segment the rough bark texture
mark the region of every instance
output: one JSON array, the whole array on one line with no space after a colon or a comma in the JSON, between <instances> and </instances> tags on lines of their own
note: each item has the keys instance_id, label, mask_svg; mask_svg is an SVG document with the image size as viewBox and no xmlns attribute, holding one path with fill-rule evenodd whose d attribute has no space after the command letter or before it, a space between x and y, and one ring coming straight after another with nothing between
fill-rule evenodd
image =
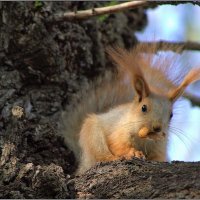
<instances>
[{"instance_id":1,"label":"rough bark texture","mask_svg":"<svg viewBox=\"0 0 200 200\"><path fill-rule=\"evenodd\" d=\"M134 35L134 31L142 29L146 23L146 16L143 9L139 9L117 14L102 18L98 18L80 22L64 22L56 25L46 24L45 20L54 13L73 10L90 8L106 4L97 2L44 2L37 1L33 2L0 2L0 114L0 198L68 198L73 197L73 189L69 189L67 182L71 179L71 175L76 167L73 155L64 144L62 137L58 135L58 131L60 112L67 104L71 104L70 99L73 96L78 96L78 92L79 88L97 76L108 67L111 66L106 58L105 51L105 47L116 43L123 46L130 47L137 41ZM10 112L17 106L23 107L23 116L19 119Z\"/></svg>"},{"instance_id":2,"label":"rough bark texture","mask_svg":"<svg viewBox=\"0 0 200 200\"><path fill-rule=\"evenodd\" d=\"M129 161L121 161L99 164L82 176L74 178L72 174L76 167L73 155L64 144L62 137L58 135L60 112L67 104L73 104L70 100L72 96L78 96L78 89L88 83L108 67L112 67L105 55L105 47L114 44L118 44L127 48L135 44L137 40L134 36L134 31L143 29L147 21L144 9L139 9L97 18L80 22L64 22L56 25L46 24L44 20L54 13L69 10L89 8L106 4L98 2L0 2L0 135L0 198L71 198L75 197L84 198L186 198L200 198L199 163L175 163L171 164L165 163L147 162L136 159ZM22 108L23 116L18 119L11 110L17 106Z\"/></svg>"},{"instance_id":3,"label":"rough bark texture","mask_svg":"<svg viewBox=\"0 0 200 200\"><path fill-rule=\"evenodd\" d=\"M125 160L115 162L111 163L101 163L95 167L86 172L83 176L77 178L70 183L75 186L75 190L76 198L119 198L128 199L163 198L182 198L200 198L200 180L199 182L200 175L199 170L200 166L200 162L192 163L177 162L169 163L165 163L151 162L140 160L135 158L129 161Z\"/></svg>"}]
</instances>

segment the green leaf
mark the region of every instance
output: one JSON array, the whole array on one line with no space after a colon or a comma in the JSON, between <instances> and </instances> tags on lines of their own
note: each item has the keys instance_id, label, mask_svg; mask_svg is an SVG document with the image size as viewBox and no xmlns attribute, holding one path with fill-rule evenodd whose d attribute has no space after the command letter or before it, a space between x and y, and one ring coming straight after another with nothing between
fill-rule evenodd
<instances>
[{"instance_id":1,"label":"green leaf","mask_svg":"<svg viewBox=\"0 0 200 200\"><path fill-rule=\"evenodd\" d=\"M98 20L102 22L106 20L107 19L109 15L107 14L99 16L98 15Z\"/></svg>"},{"instance_id":2,"label":"green leaf","mask_svg":"<svg viewBox=\"0 0 200 200\"><path fill-rule=\"evenodd\" d=\"M113 0L109 2L104 5L105 7L109 6L113 6L118 4L118 1L117 0ZM102 22L106 20L108 18L109 14L103 14L105 15L98 16L98 20Z\"/></svg>"},{"instance_id":3,"label":"green leaf","mask_svg":"<svg viewBox=\"0 0 200 200\"><path fill-rule=\"evenodd\" d=\"M42 7L42 2L40 0L36 0L34 4L34 7L37 8L38 8Z\"/></svg>"},{"instance_id":4,"label":"green leaf","mask_svg":"<svg viewBox=\"0 0 200 200\"><path fill-rule=\"evenodd\" d=\"M111 1L107 3L109 4L106 4L106 6L113 6L118 4L118 1L114 0Z\"/></svg>"}]
</instances>

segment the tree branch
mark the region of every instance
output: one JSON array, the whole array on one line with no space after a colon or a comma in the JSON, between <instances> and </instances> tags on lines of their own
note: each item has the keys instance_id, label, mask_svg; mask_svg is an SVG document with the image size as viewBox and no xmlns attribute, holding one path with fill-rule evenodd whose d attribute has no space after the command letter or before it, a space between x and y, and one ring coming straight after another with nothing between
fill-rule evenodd
<instances>
[{"instance_id":1,"label":"tree branch","mask_svg":"<svg viewBox=\"0 0 200 200\"><path fill-rule=\"evenodd\" d=\"M200 98L199 97L187 92L186 91L183 95L183 97L184 97L191 101L192 105L195 106L200 106Z\"/></svg>"},{"instance_id":2,"label":"tree branch","mask_svg":"<svg viewBox=\"0 0 200 200\"><path fill-rule=\"evenodd\" d=\"M86 10L69 12L62 13L58 13L47 19L47 23L53 24L64 21L83 20L85 20L92 17L101 15L114 13L119 12L130 9L141 7L143 6L148 7L154 7L154 6L167 4L174 5L182 4L186 3L190 3L199 5L199 2L189 1L163 1L153 2L148 1L144 0L146 1L134 1L122 3L115 5L111 6L107 6L96 8Z\"/></svg>"},{"instance_id":3,"label":"tree branch","mask_svg":"<svg viewBox=\"0 0 200 200\"><path fill-rule=\"evenodd\" d=\"M166 51L170 50L171 51L176 51L177 53L177 48L179 53L180 51L180 53L184 51L185 50L189 50L200 51L200 43L188 41L186 42L174 42L164 41L160 40L162 41L152 42L142 42L138 43L141 44L145 46L154 45L158 48L155 49L158 51L163 50L161 51Z\"/></svg>"},{"instance_id":4,"label":"tree branch","mask_svg":"<svg viewBox=\"0 0 200 200\"><path fill-rule=\"evenodd\" d=\"M174 162L170 163L162 162L155 162L145 161L134 158L130 160L123 160L107 163L101 163L92 168L87 172L83 175L74 179L74 185L76 193L74 198L101 199L108 199L112 198L117 199L144 199L148 198L153 199L153 198L170 199L168 198L175 199L185 198L187 199L196 198L200 198L200 186L199 181L200 175L199 171L200 163L198 162L194 163L190 162Z\"/></svg>"},{"instance_id":5,"label":"tree branch","mask_svg":"<svg viewBox=\"0 0 200 200\"><path fill-rule=\"evenodd\" d=\"M132 1L130 2L123 3L116 5L103 7L90 9L86 10L70 12L56 14L48 21L51 22L60 22L65 21L80 20L87 19L91 17L107 14L115 13L117 12L126 10L131 8L135 8L141 6L147 5L150 2L144 1Z\"/></svg>"}]
</instances>

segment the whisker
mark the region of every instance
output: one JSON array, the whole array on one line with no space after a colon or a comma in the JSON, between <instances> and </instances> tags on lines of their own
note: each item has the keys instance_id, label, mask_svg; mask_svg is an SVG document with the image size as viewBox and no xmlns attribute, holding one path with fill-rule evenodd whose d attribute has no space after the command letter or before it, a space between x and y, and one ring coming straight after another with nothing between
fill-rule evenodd
<instances>
[{"instance_id":1,"label":"whisker","mask_svg":"<svg viewBox=\"0 0 200 200\"><path fill-rule=\"evenodd\" d=\"M188 146L185 142L180 136L180 135L173 131L171 132L183 143L187 150L188 151L189 151L189 147Z\"/></svg>"},{"instance_id":2,"label":"whisker","mask_svg":"<svg viewBox=\"0 0 200 200\"><path fill-rule=\"evenodd\" d=\"M171 127L174 128L176 130L178 130L180 134L186 138L190 144L191 145L193 144L191 143L196 143L200 142L200 138L198 137L193 136L192 138L188 136L186 136L188 135L184 133L183 130L180 129L176 127Z\"/></svg>"},{"instance_id":3,"label":"whisker","mask_svg":"<svg viewBox=\"0 0 200 200\"><path fill-rule=\"evenodd\" d=\"M169 126L169 128L174 129L172 130L176 131L187 139L188 139L189 142L191 142L191 138L188 137L187 134L184 133L182 129L181 131L181 129L177 127Z\"/></svg>"},{"instance_id":4,"label":"whisker","mask_svg":"<svg viewBox=\"0 0 200 200\"><path fill-rule=\"evenodd\" d=\"M122 124L118 125L121 127L123 127L127 128L132 127L133 124L137 124L138 122L138 124L142 122L145 122L147 120L137 120L139 121L135 121Z\"/></svg>"},{"instance_id":5,"label":"whisker","mask_svg":"<svg viewBox=\"0 0 200 200\"><path fill-rule=\"evenodd\" d=\"M187 122L185 121L176 121L176 125L177 123L181 124L185 124ZM188 125L190 123L199 123L199 121L189 121L187 120Z\"/></svg>"},{"instance_id":6,"label":"whisker","mask_svg":"<svg viewBox=\"0 0 200 200\"><path fill-rule=\"evenodd\" d=\"M184 132L182 130L176 127L170 126L169 129L171 132L175 134L175 136L179 138L181 142L183 142L186 147L188 151L190 150L188 146L188 144L186 144L184 140L181 136L185 136L183 137L186 138L188 143L189 143L190 147L192 143L191 138L187 137L186 133L185 135Z\"/></svg>"}]
</instances>

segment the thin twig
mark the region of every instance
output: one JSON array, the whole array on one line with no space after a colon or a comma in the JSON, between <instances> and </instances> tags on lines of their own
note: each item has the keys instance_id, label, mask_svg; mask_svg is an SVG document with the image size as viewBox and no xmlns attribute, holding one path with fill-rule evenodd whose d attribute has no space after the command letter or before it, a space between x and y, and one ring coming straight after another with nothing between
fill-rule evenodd
<instances>
[{"instance_id":1,"label":"thin twig","mask_svg":"<svg viewBox=\"0 0 200 200\"><path fill-rule=\"evenodd\" d=\"M183 95L183 97L184 97L191 101L192 105L195 106L200 106L200 97L197 96L187 92L186 91Z\"/></svg>"},{"instance_id":2,"label":"thin twig","mask_svg":"<svg viewBox=\"0 0 200 200\"><path fill-rule=\"evenodd\" d=\"M86 10L70 12L55 14L52 18L48 20L49 24L51 21L52 23L65 21L80 20L87 19L91 17L107 14L115 13L117 12L126 10L132 8L136 8L142 6L148 5L150 3L146 1L130 1L132 2L128 2L115 5L96 8Z\"/></svg>"},{"instance_id":3,"label":"thin twig","mask_svg":"<svg viewBox=\"0 0 200 200\"><path fill-rule=\"evenodd\" d=\"M117 4L118 5L107 6L96 8L86 10L70 12L60 13L58 13L52 16L47 19L47 23L52 24L54 24L58 22L66 21L79 20L85 20L92 17L101 15L114 13L130 9L141 7L154 7L158 5L166 5L164 4L176 5L188 3L191 3L195 5L199 5L199 2L197 1L148 1L145 0L141 1L133 1Z\"/></svg>"},{"instance_id":4,"label":"thin twig","mask_svg":"<svg viewBox=\"0 0 200 200\"><path fill-rule=\"evenodd\" d=\"M158 51L162 50L160 51L166 51L170 50L171 51L176 51L177 53L177 49L178 49L180 53L184 51L185 50L189 50L200 51L200 43L196 42L186 41L188 42L176 42L164 41L160 40L162 41L152 42L142 42L138 43L141 44L145 46L154 45L158 48L155 49Z\"/></svg>"}]
</instances>

